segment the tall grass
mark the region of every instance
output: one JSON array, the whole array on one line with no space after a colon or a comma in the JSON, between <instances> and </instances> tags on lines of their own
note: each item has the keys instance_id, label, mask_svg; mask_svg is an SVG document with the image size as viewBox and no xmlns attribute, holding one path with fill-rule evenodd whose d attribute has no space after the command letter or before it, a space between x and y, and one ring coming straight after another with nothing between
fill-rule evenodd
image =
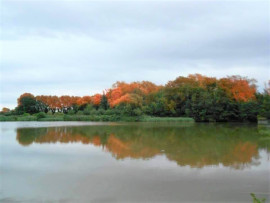
<instances>
[{"instance_id":1,"label":"tall grass","mask_svg":"<svg viewBox=\"0 0 270 203\"><path fill-rule=\"evenodd\" d=\"M17 121L17 116L2 116L1 114L0 119L0 121Z\"/></svg>"},{"instance_id":2,"label":"tall grass","mask_svg":"<svg viewBox=\"0 0 270 203\"><path fill-rule=\"evenodd\" d=\"M136 121L145 122L166 122L170 121L181 122L193 122L195 121L191 118L181 117L162 117L140 116L132 116L114 115L116 114L108 115L77 115L79 114L71 115L64 114L46 115L42 115L42 118L41 116L37 114L38 115L31 115L9 116L0 116L0 121L115 121L134 122L138 122Z\"/></svg>"},{"instance_id":3,"label":"tall grass","mask_svg":"<svg viewBox=\"0 0 270 203\"><path fill-rule=\"evenodd\" d=\"M157 117L147 116L143 116L140 120L140 121L147 122L156 122L167 121L182 122L194 122L194 119L193 118L183 117Z\"/></svg>"}]
</instances>

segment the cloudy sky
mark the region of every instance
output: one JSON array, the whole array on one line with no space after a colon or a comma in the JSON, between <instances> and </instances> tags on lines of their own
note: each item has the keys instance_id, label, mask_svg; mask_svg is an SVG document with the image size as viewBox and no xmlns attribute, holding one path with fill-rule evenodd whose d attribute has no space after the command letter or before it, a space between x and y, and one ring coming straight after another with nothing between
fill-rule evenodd
<instances>
[{"instance_id":1,"label":"cloudy sky","mask_svg":"<svg viewBox=\"0 0 270 203\"><path fill-rule=\"evenodd\" d=\"M130 2L118 1L50 1L23 1L1 0L1 40L0 44L1 56L1 96L0 109L4 106L14 108L19 95L25 92L30 92L36 95L46 94L53 95L77 95L79 96L100 93L117 81L135 81L148 80L158 84L165 84L168 80L172 80L181 75L186 76L193 73L200 73L208 76L223 77L230 75L240 75L257 79L259 87L262 91L264 82L270 79L270 1L264 1L134 1Z\"/></svg>"}]
</instances>

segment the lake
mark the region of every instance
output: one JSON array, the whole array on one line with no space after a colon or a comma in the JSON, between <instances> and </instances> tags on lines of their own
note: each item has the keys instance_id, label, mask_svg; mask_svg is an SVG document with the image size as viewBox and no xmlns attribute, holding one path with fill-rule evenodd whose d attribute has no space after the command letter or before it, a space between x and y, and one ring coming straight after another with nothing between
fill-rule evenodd
<instances>
[{"instance_id":1,"label":"lake","mask_svg":"<svg viewBox=\"0 0 270 203\"><path fill-rule=\"evenodd\" d=\"M229 123L225 124L205 123L184 123L178 122L164 123L105 123L83 122L1 122L0 144L1 172L0 181L1 185L0 202L253 202L250 193L255 193L257 197L269 199L270 183L270 149L269 140L260 134L257 124L245 124Z\"/></svg>"}]
</instances>

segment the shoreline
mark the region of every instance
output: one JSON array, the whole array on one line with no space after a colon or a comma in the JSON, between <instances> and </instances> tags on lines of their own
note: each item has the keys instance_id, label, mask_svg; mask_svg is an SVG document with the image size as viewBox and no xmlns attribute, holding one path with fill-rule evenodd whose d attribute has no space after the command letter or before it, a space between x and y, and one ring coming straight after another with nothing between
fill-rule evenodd
<instances>
[{"instance_id":1,"label":"shoreline","mask_svg":"<svg viewBox=\"0 0 270 203\"><path fill-rule=\"evenodd\" d=\"M80 121L101 122L170 122L168 121L175 122L194 122L196 121L192 118L186 117L163 117L141 116L130 116L108 115L47 115L43 118L39 118L35 115L31 115L27 116L0 116L0 122L17 121L36 121L40 122L49 121L53 122L56 121Z\"/></svg>"}]
</instances>

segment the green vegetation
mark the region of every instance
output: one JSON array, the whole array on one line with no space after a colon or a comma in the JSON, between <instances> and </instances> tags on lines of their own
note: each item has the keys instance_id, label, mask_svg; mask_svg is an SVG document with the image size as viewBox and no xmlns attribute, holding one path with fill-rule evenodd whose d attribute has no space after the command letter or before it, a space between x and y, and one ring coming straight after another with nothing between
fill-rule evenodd
<instances>
[{"instance_id":1,"label":"green vegetation","mask_svg":"<svg viewBox=\"0 0 270 203\"><path fill-rule=\"evenodd\" d=\"M254 203L263 203L267 200L265 198L261 199L259 199L254 195L256 194L251 193L250 195L252 196L253 202Z\"/></svg>"},{"instance_id":2,"label":"green vegetation","mask_svg":"<svg viewBox=\"0 0 270 203\"><path fill-rule=\"evenodd\" d=\"M44 96L46 95L35 96L29 93L22 94L18 99L18 105L13 111L5 107L0 114L0 121L30 121L34 120L43 121L113 121L184 121L209 122L246 121L251 122L264 121L270 118L270 81L263 93L257 92L254 80L252 80L239 76L233 76L219 79L203 76L199 74L194 74L187 77L179 77L163 86L159 86L147 81L129 83L121 82L115 83L112 88L102 95L98 94L91 96L78 97L65 95L60 97L56 96Z\"/></svg>"},{"instance_id":3,"label":"green vegetation","mask_svg":"<svg viewBox=\"0 0 270 203\"><path fill-rule=\"evenodd\" d=\"M0 119L0 121L36 121L37 119L37 117L35 116L23 116L25 115L19 116L2 116L1 114Z\"/></svg>"},{"instance_id":4,"label":"green vegetation","mask_svg":"<svg viewBox=\"0 0 270 203\"><path fill-rule=\"evenodd\" d=\"M6 116L0 115L0 121L102 121L107 122L105 121L112 122L118 121L129 122L153 122L168 121L189 122L193 122L195 121L191 118L177 117L156 117L144 116L140 116L108 115L86 115L74 114L72 115L68 114L64 114L46 115L46 114L42 112L29 116L22 115Z\"/></svg>"},{"instance_id":5,"label":"green vegetation","mask_svg":"<svg viewBox=\"0 0 270 203\"><path fill-rule=\"evenodd\" d=\"M147 116L143 116L140 120L140 121L147 122L153 122L168 121L172 121L179 122L177 121L188 122L194 122L194 119L186 117L157 117Z\"/></svg>"}]
</instances>

